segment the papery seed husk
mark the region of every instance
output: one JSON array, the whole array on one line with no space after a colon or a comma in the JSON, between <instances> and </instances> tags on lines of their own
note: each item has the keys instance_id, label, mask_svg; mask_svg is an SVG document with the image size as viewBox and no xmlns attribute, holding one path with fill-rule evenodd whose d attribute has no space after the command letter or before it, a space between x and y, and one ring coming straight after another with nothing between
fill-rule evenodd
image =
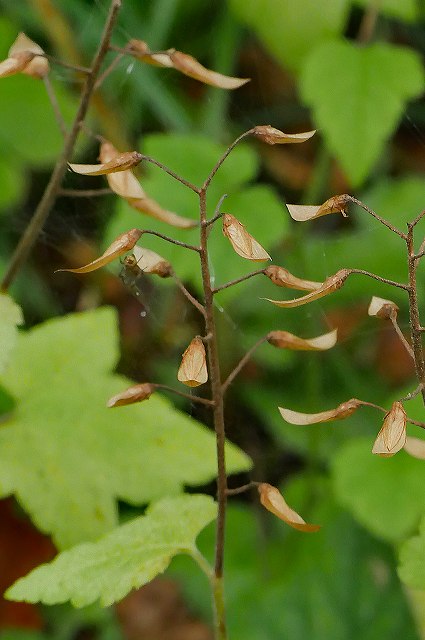
<instances>
[{"instance_id":1,"label":"papery seed husk","mask_svg":"<svg viewBox=\"0 0 425 640\"><path fill-rule=\"evenodd\" d=\"M294 425L304 426L326 422L329 422L346 418L353 414L363 403L359 399L353 398L342 403L335 408L327 411L313 414L297 412L292 410L281 407L278 408L284 420Z\"/></svg>"},{"instance_id":2,"label":"papery seed husk","mask_svg":"<svg viewBox=\"0 0 425 640\"><path fill-rule=\"evenodd\" d=\"M352 272L350 269L342 269L332 276L331 276L323 282L321 287L311 292L304 296L290 300L276 300L265 298L263 298L279 307L288 308L300 306L330 294L342 287L345 281Z\"/></svg>"},{"instance_id":3,"label":"papery seed husk","mask_svg":"<svg viewBox=\"0 0 425 640\"><path fill-rule=\"evenodd\" d=\"M319 289L323 286L323 282L316 282L302 279L295 276L283 267L276 265L271 265L265 270L264 274L275 284L280 287L300 290L311 291Z\"/></svg>"},{"instance_id":4,"label":"papery seed husk","mask_svg":"<svg viewBox=\"0 0 425 640\"><path fill-rule=\"evenodd\" d=\"M140 402L149 399L149 398L155 390L154 384L146 383L139 383L128 388L124 391L112 397L108 400L107 405L110 408L132 404Z\"/></svg>"},{"instance_id":5,"label":"papery seed husk","mask_svg":"<svg viewBox=\"0 0 425 640\"><path fill-rule=\"evenodd\" d=\"M301 143L306 141L312 137L316 132L316 130L292 134L285 133L269 125L258 125L251 130L251 134L257 137L264 142L271 145L278 144L282 144Z\"/></svg>"},{"instance_id":6,"label":"papery seed husk","mask_svg":"<svg viewBox=\"0 0 425 640\"><path fill-rule=\"evenodd\" d=\"M278 348L284 348L292 350L303 350L320 351L330 349L336 344L337 336L337 329L311 339L304 339L286 331L273 331L268 334L267 341L272 345Z\"/></svg>"},{"instance_id":7,"label":"papery seed husk","mask_svg":"<svg viewBox=\"0 0 425 640\"><path fill-rule=\"evenodd\" d=\"M205 348L201 338L197 335L191 342L183 354L177 377L180 382L190 387L195 387L205 383L208 379L208 373L206 363L206 357Z\"/></svg>"},{"instance_id":8,"label":"papery seed husk","mask_svg":"<svg viewBox=\"0 0 425 640\"><path fill-rule=\"evenodd\" d=\"M399 308L393 301L384 299L373 295L368 310L368 315L377 317L382 318L388 318L392 317L396 319Z\"/></svg>"},{"instance_id":9,"label":"papery seed husk","mask_svg":"<svg viewBox=\"0 0 425 640\"><path fill-rule=\"evenodd\" d=\"M425 460L425 440L415 437L407 436L406 441L403 448L411 456L421 460Z\"/></svg>"},{"instance_id":10,"label":"papery seed husk","mask_svg":"<svg viewBox=\"0 0 425 640\"><path fill-rule=\"evenodd\" d=\"M406 413L401 402L397 401L393 403L390 411L386 415L382 426L379 432L372 449L372 453L385 457L390 457L396 454L405 445L406 439Z\"/></svg>"},{"instance_id":11,"label":"papery seed husk","mask_svg":"<svg viewBox=\"0 0 425 640\"><path fill-rule=\"evenodd\" d=\"M260 502L266 509L295 529L306 532L312 532L317 531L321 528L320 525L308 524L299 514L289 507L284 498L277 488L267 483L260 483L258 489L260 496Z\"/></svg>"},{"instance_id":12,"label":"papery seed husk","mask_svg":"<svg viewBox=\"0 0 425 640\"><path fill-rule=\"evenodd\" d=\"M223 215L223 233L229 240L235 252L243 258L258 262L269 260L272 260L269 255L253 236L248 233L244 225L232 215L227 213Z\"/></svg>"}]
</instances>

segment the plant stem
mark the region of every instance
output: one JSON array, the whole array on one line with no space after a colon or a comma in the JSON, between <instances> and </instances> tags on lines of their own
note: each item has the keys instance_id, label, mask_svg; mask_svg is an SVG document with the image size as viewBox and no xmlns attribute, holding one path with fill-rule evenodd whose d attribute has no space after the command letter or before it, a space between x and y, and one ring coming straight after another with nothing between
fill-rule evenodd
<instances>
[{"instance_id":1,"label":"plant stem","mask_svg":"<svg viewBox=\"0 0 425 640\"><path fill-rule=\"evenodd\" d=\"M425 405L425 364L422 344L421 329L417 296L417 289L416 272L418 261L415 256L413 230L414 232L414 224L408 224L408 232L406 238L406 242L408 257L408 270L409 288L408 292L409 298L409 305L411 340L413 349L415 368L418 382L421 387L421 394Z\"/></svg>"},{"instance_id":2,"label":"plant stem","mask_svg":"<svg viewBox=\"0 0 425 640\"><path fill-rule=\"evenodd\" d=\"M394 233L400 237L406 240L406 235L389 222L377 214L365 204L356 198L352 196L348 196L349 200L356 204L362 208L373 217L389 229Z\"/></svg>"},{"instance_id":3,"label":"plant stem","mask_svg":"<svg viewBox=\"0 0 425 640\"><path fill-rule=\"evenodd\" d=\"M215 294L220 291L227 288L232 286L249 279L257 275L264 274L266 270L265 268L248 274L232 281L230 281L213 289L213 293Z\"/></svg>"},{"instance_id":4,"label":"plant stem","mask_svg":"<svg viewBox=\"0 0 425 640\"><path fill-rule=\"evenodd\" d=\"M258 340L245 354L233 370L229 375L222 385L222 392L224 393L232 382L251 357L255 350L265 342L268 338L269 333Z\"/></svg>"},{"instance_id":5,"label":"plant stem","mask_svg":"<svg viewBox=\"0 0 425 640\"><path fill-rule=\"evenodd\" d=\"M410 285L403 284L380 276L362 269L349 269L350 275L354 273L355 274L360 274L365 275L380 282L387 284L394 287L400 288L404 290L409 291Z\"/></svg>"},{"instance_id":6,"label":"plant stem","mask_svg":"<svg viewBox=\"0 0 425 640\"><path fill-rule=\"evenodd\" d=\"M142 230L142 235L148 234L149 235L153 235L162 239L172 244L200 253L201 251L200 247L199 247L182 242L160 233L152 230Z\"/></svg>"},{"instance_id":7,"label":"plant stem","mask_svg":"<svg viewBox=\"0 0 425 640\"><path fill-rule=\"evenodd\" d=\"M43 195L29 223L16 248L0 285L0 291L7 291L21 267L26 260L56 200L62 181L67 169L67 163L71 156L80 130L87 112L97 76L104 58L108 50L109 43L121 4L121 0L112 0L108 16L98 49L93 59L90 72L87 76L82 92L78 109L70 131L65 140L63 149L57 161Z\"/></svg>"},{"instance_id":8,"label":"plant stem","mask_svg":"<svg viewBox=\"0 0 425 640\"><path fill-rule=\"evenodd\" d=\"M200 207L200 255L202 278L204 294L205 321L206 335L210 336L207 342L209 373L211 388L211 396L214 403L213 413L214 427L216 435L217 465L218 474L217 481L217 490L218 512L217 519L213 594L215 614L215 632L216 640L227 640L225 617L223 584L224 545L227 492L227 479L225 461L225 441L224 408L215 320L214 313L214 299L212 289L207 247L208 231L205 223L207 219L206 194L207 186L199 191Z\"/></svg>"}]
</instances>

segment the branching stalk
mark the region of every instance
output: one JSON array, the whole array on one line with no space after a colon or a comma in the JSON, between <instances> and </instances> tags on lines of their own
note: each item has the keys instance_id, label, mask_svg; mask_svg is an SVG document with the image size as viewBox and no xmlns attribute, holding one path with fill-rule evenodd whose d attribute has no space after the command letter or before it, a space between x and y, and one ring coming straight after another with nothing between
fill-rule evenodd
<instances>
[{"instance_id":1,"label":"branching stalk","mask_svg":"<svg viewBox=\"0 0 425 640\"><path fill-rule=\"evenodd\" d=\"M268 334L258 340L245 354L224 382L222 386L223 394L249 360L258 347L268 340Z\"/></svg>"},{"instance_id":2,"label":"branching stalk","mask_svg":"<svg viewBox=\"0 0 425 640\"><path fill-rule=\"evenodd\" d=\"M26 260L55 202L71 156L90 103L96 79L105 56L108 50L110 38L121 6L121 0L112 0L109 12L99 46L92 61L91 70L86 79L82 92L78 109L71 128L65 140L63 149L57 161L43 195L36 209L32 218L20 240L13 254L0 286L0 291L7 291L17 274L19 270Z\"/></svg>"},{"instance_id":3,"label":"branching stalk","mask_svg":"<svg viewBox=\"0 0 425 640\"><path fill-rule=\"evenodd\" d=\"M410 323L411 339L414 357L415 368L418 382L421 387L421 393L425 405L425 365L422 342L421 331L417 294L417 290L416 271L418 262L414 252L414 223L408 225L408 232L406 238L406 243L408 256L409 302Z\"/></svg>"}]
</instances>

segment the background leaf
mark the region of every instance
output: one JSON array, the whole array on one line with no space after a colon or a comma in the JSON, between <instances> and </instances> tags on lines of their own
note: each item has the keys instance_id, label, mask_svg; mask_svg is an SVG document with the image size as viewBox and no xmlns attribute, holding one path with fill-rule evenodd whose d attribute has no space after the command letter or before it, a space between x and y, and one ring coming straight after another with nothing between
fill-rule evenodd
<instances>
[{"instance_id":1,"label":"background leaf","mask_svg":"<svg viewBox=\"0 0 425 640\"><path fill-rule=\"evenodd\" d=\"M287 67L292 71L299 71L307 54L321 42L333 36L339 35L344 28L348 13L349 5L349 0L334 0L323 3L318 3L313 0L300 0L296 2L289 0L231 0L230 4L238 19L247 24L263 42L267 48L283 66Z\"/></svg>"},{"instance_id":2,"label":"background leaf","mask_svg":"<svg viewBox=\"0 0 425 640\"><path fill-rule=\"evenodd\" d=\"M0 374L2 374L6 368L10 359L16 341L17 333L17 325L23 324L23 316L21 308L13 301L11 297L6 294L0 294Z\"/></svg>"},{"instance_id":3,"label":"background leaf","mask_svg":"<svg viewBox=\"0 0 425 640\"><path fill-rule=\"evenodd\" d=\"M104 607L120 600L134 588L142 586L164 571L173 556L179 553L196 553L195 541L198 534L216 515L216 505L210 496L197 495L167 498L151 506L146 514L117 528L96 542L83 544L61 554L52 562L36 569L26 577L18 581L7 593L7 598L35 602L41 601L46 604L54 604L70 600L74 606L81 607L99 600Z\"/></svg>"},{"instance_id":4,"label":"background leaf","mask_svg":"<svg viewBox=\"0 0 425 640\"><path fill-rule=\"evenodd\" d=\"M410 22L415 21L418 17L418 3L414 0L404 0L401 2L398 0L383 0L379 2L378 8L379 12L390 17L398 18ZM365 9L369 8L370 4L369 0L355 0L355 4L361 6Z\"/></svg>"},{"instance_id":5,"label":"background leaf","mask_svg":"<svg viewBox=\"0 0 425 640\"><path fill-rule=\"evenodd\" d=\"M155 396L145 403L116 410L106 409L106 400L130 384L125 378L109 373L117 358L117 331L115 315L109 308L97 310L50 321L20 336L7 380L7 389L16 397L17 410L0 431L0 494L7 495L13 493L41 530L52 534L58 547L66 547L82 540L96 538L117 523L116 502L118 498L133 504L143 504L159 497L180 492L185 484L198 485L211 481L216 475L215 437L203 426L177 410L165 399ZM234 446L228 445L228 472L247 470L250 466L249 458Z\"/></svg>"},{"instance_id":6,"label":"background leaf","mask_svg":"<svg viewBox=\"0 0 425 640\"><path fill-rule=\"evenodd\" d=\"M318 128L322 129L327 144L340 162L348 178L354 187L359 186L363 181L383 150L384 144L396 126L408 100L423 92L424 78L421 61L413 51L380 42L363 48L353 43L340 41L326 42L313 51L306 63L300 83L301 93L304 99L313 109L313 118Z\"/></svg>"}]
</instances>

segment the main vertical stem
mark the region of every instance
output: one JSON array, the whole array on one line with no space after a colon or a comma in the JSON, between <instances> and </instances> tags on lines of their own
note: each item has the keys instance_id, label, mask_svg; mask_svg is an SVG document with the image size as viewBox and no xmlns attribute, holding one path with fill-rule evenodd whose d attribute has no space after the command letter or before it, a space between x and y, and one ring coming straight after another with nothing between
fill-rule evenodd
<instances>
[{"instance_id":1,"label":"main vertical stem","mask_svg":"<svg viewBox=\"0 0 425 640\"><path fill-rule=\"evenodd\" d=\"M415 368L418 381L421 385L425 383L425 363L422 343L421 328L417 296L417 289L416 272L418 260L415 257L413 231L413 225L408 225L408 231L406 240L408 256L409 302L410 323L412 344L414 356ZM425 405L425 389L423 386L421 392Z\"/></svg>"},{"instance_id":2,"label":"main vertical stem","mask_svg":"<svg viewBox=\"0 0 425 640\"><path fill-rule=\"evenodd\" d=\"M212 398L214 402L214 425L216 436L217 460L218 469L217 488L218 514L217 518L213 598L214 602L216 627L215 632L217 640L226 640L227 636L225 618L223 579L224 545L227 490L227 479L225 461L225 438L223 392L222 388L213 302L213 298L207 249L207 238L208 232L206 224L207 217L206 204L206 187L199 190L200 206L200 242L201 250L200 255L204 297L206 333L208 337L207 345L210 381Z\"/></svg>"}]
</instances>

